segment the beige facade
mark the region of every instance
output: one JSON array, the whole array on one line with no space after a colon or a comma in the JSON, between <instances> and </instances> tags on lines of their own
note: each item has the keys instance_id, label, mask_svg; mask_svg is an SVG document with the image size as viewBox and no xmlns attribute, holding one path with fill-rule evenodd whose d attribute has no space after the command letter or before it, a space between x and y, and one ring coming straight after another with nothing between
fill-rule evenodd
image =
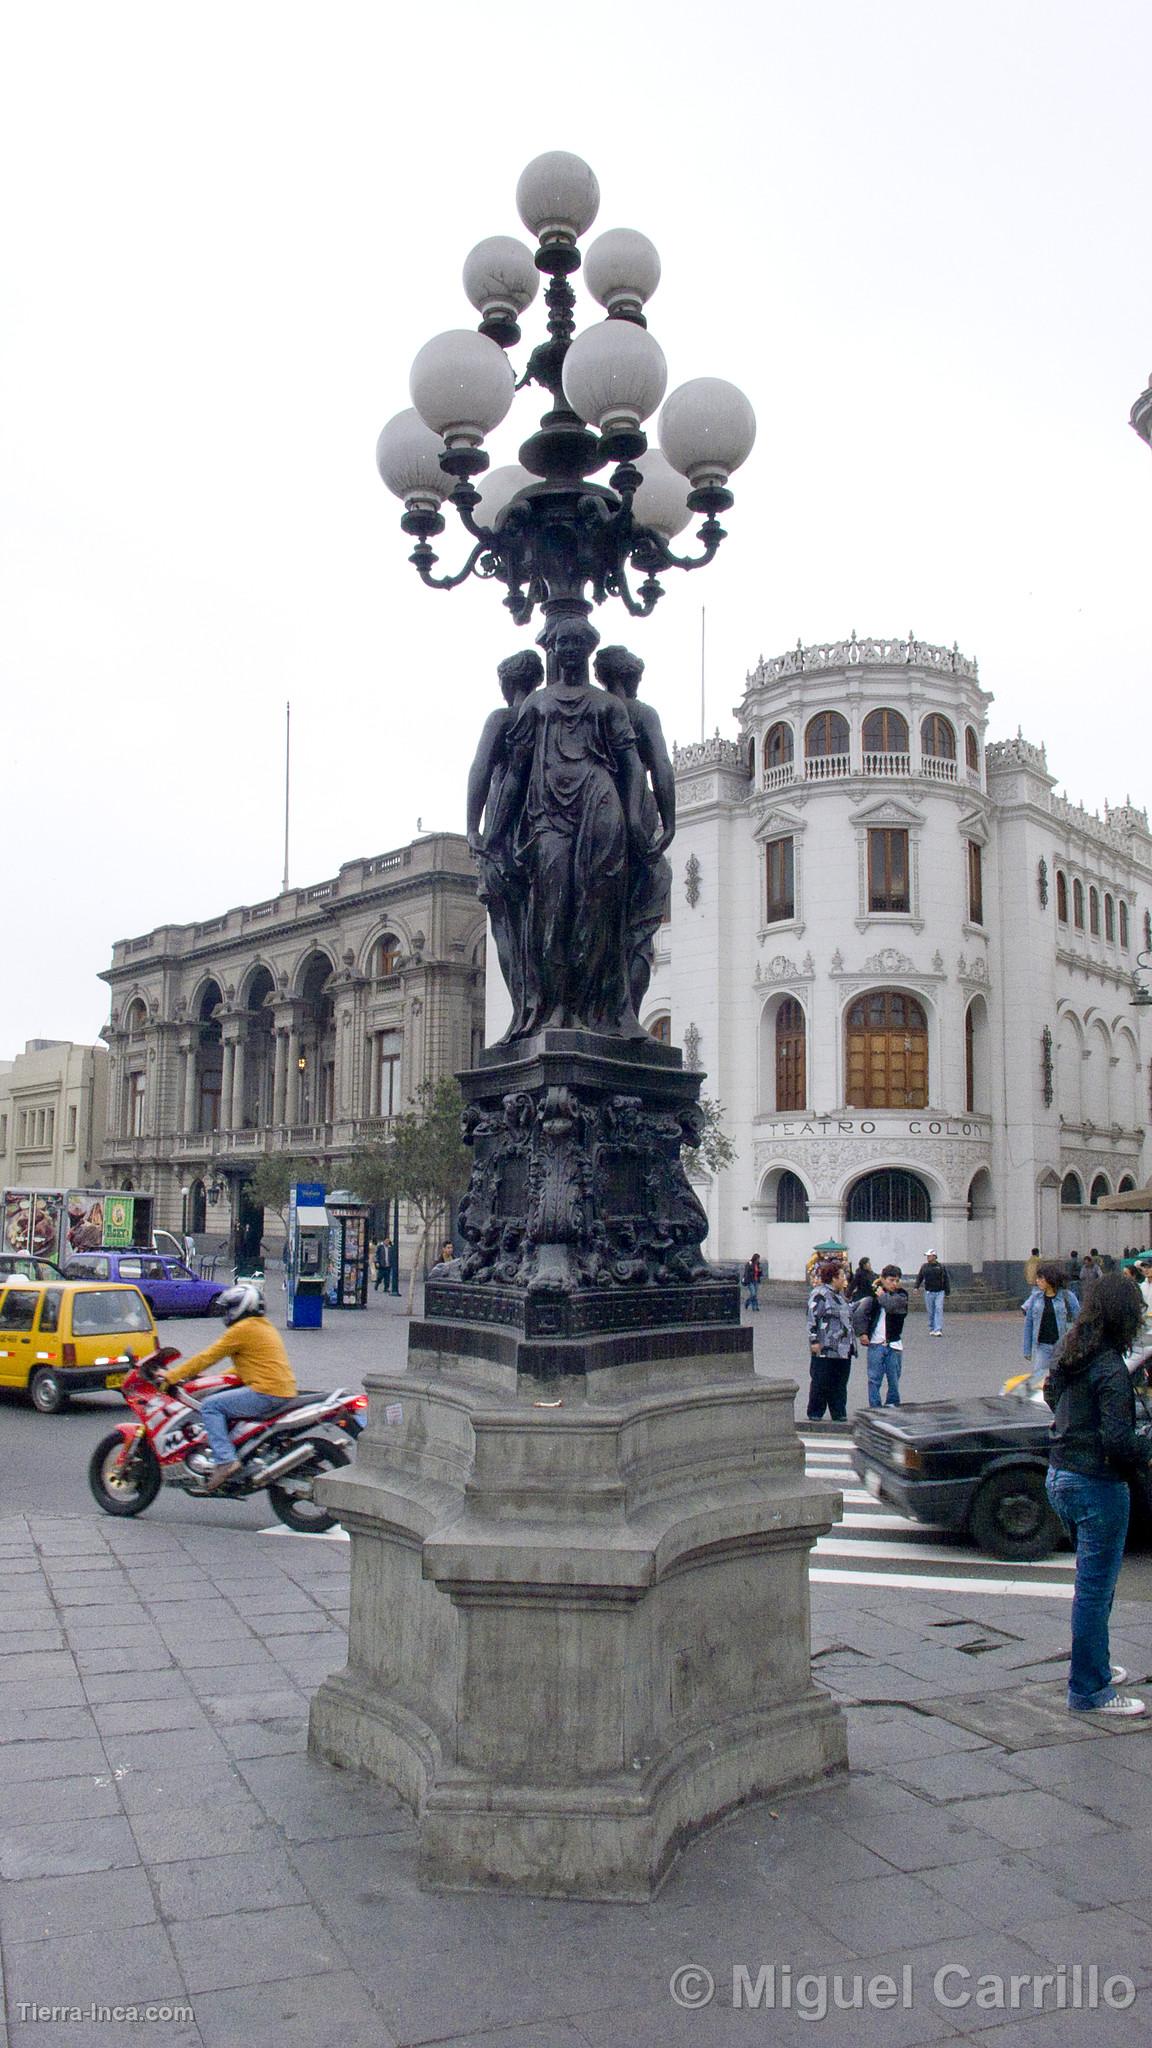
<instances>
[{"instance_id":1,"label":"beige facade","mask_svg":"<svg viewBox=\"0 0 1152 2048\"><path fill-rule=\"evenodd\" d=\"M100 1161L107 1115L108 1054L104 1047L38 1039L27 1042L24 1053L0 1064L0 1167L4 1187L80 1187L99 1185Z\"/></svg>"},{"instance_id":2,"label":"beige facade","mask_svg":"<svg viewBox=\"0 0 1152 2048\"><path fill-rule=\"evenodd\" d=\"M108 1130L101 1153L105 1180L153 1193L156 1223L226 1237L246 1216L243 1188L255 1160L273 1151L318 1158L332 1187L355 1146L386 1133L390 1117L411 1104L421 1083L469 1066L483 1041L485 916L476 896L476 873L463 836L431 835L390 853L345 863L335 878L191 925L170 926L118 943L104 977L110 989ZM279 1221L268 1215L268 1235L279 1236Z\"/></svg>"}]
</instances>

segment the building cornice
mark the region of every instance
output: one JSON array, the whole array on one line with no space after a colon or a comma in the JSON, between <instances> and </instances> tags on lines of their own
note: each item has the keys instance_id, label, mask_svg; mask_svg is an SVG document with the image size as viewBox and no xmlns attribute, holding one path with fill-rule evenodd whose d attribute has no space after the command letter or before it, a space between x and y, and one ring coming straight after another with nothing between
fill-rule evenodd
<instances>
[{"instance_id":1,"label":"building cornice","mask_svg":"<svg viewBox=\"0 0 1152 2048\"><path fill-rule=\"evenodd\" d=\"M859 639L854 630L846 640L808 645L798 641L795 648L772 658L761 657L746 679L749 690L771 687L784 679L816 673L850 671L864 667L900 668L963 677L978 683L978 666L975 659L962 655L955 643L951 649L923 642L910 635L903 639L871 638Z\"/></svg>"}]
</instances>

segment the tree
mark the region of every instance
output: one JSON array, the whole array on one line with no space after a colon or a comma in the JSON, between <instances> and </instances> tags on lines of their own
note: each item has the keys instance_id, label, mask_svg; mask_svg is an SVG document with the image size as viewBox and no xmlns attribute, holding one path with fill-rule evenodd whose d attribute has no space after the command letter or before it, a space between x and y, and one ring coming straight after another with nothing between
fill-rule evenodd
<instances>
[{"instance_id":1,"label":"tree","mask_svg":"<svg viewBox=\"0 0 1152 2048\"><path fill-rule=\"evenodd\" d=\"M401 1199L415 1210L422 1227L410 1277L408 1312L412 1313L417 1271L423 1260L433 1226L440 1227L446 1206L466 1187L471 1163L459 1133L463 1101L458 1084L449 1076L434 1082L424 1082L417 1092L417 1107L393 1118L388 1138L359 1147L348 1163L348 1182L363 1202L382 1205Z\"/></svg>"},{"instance_id":2,"label":"tree","mask_svg":"<svg viewBox=\"0 0 1152 2048\"><path fill-rule=\"evenodd\" d=\"M684 1150L683 1163L689 1175L698 1176L705 1172L716 1174L730 1166L737 1156L736 1149L723 1126L724 1107L713 1099L701 1097L699 1104L701 1119L700 1141L698 1145Z\"/></svg>"},{"instance_id":3,"label":"tree","mask_svg":"<svg viewBox=\"0 0 1152 2048\"><path fill-rule=\"evenodd\" d=\"M274 1152L264 1156L258 1161L248 1179L248 1196L254 1206L270 1209L279 1216L286 1233L292 1191L298 1182L323 1182L324 1168L319 1160Z\"/></svg>"}]
</instances>

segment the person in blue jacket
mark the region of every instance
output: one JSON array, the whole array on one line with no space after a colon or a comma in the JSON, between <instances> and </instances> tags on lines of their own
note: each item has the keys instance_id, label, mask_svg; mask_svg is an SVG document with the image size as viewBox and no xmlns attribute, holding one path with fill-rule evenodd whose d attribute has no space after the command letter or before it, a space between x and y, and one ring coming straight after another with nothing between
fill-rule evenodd
<instances>
[{"instance_id":1,"label":"person in blue jacket","mask_svg":"<svg viewBox=\"0 0 1152 2048\"><path fill-rule=\"evenodd\" d=\"M1064 1268L1055 1262L1041 1262L1036 1269L1036 1284L1023 1305L1024 1319L1022 1349L1024 1358L1035 1368L1047 1365L1057 1345L1080 1310L1080 1300L1068 1285Z\"/></svg>"}]
</instances>

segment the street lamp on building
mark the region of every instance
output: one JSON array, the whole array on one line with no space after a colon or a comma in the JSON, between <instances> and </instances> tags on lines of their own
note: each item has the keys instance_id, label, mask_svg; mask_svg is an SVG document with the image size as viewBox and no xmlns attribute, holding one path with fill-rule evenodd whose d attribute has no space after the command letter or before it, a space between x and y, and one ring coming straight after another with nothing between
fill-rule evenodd
<instances>
[{"instance_id":1,"label":"street lamp on building","mask_svg":"<svg viewBox=\"0 0 1152 2048\"><path fill-rule=\"evenodd\" d=\"M1148 385L1135 402L1130 412L1130 423L1133 429L1148 446L1152 449L1152 375L1150 375Z\"/></svg>"},{"instance_id":2,"label":"street lamp on building","mask_svg":"<svg viewBox=\"0 0 1152 2048\"><path fill-rule=\"evenodd\" d=\"M664 400L667 372L663 351L647 327L645 307L660 279L660 256L646 236L628 229L600 234L583 257L577 245L596 217L600 195L595 175L580 158L555 150L530 162L516 187L519 216L539 241L535 252L514 238L497 236L477 244L464 263L464 289L481 316L478 333L463 328L438 335L418 351L410 377L411 408L391 418L378 439L377 462L383 481L405 504L401 528L417 542L409 559L430 588L451 589L472 575L501 582L515 623L526 625L539 605L547 620L588 614L587 586L597 604L616 595L634 616L648 616L663 593L657 574L673 567L690 571L711 561L725 535L718 516L733 505L728 479L746 458L756 437L753 409L739 388L718 378L696 378L670 393L659 416L659 447L651 450L643 426ZM517 391L534 382L548 394L552 405L519 449L519 460L491 469L483 443L507 416ZM518 381L506 353L520 341L519 318L534 298L545 274L548 339L534 348ZM444 531L443 505L452 504L473 546L458 571L437 577L431 540ZM607 316L577 333L572 278L583 263L588 290ZM695 556L676 555L669 544L697 514L703 515ZM608 482L590 480L613 464ZM633 593L632 571L644 578Z\"/></svg>"},{"instance_id":3,"label":"street lamp on building","mask_svg":"<svg viewBox=\"0 0 1152 2048\"><path fill-rule=\"evenodd\" d=\"M214 1208L218 1205L222 1195L224 1184L218 1176L214 1176L206 1191L208 1203Z\"/></svg>"}]
</instances>

